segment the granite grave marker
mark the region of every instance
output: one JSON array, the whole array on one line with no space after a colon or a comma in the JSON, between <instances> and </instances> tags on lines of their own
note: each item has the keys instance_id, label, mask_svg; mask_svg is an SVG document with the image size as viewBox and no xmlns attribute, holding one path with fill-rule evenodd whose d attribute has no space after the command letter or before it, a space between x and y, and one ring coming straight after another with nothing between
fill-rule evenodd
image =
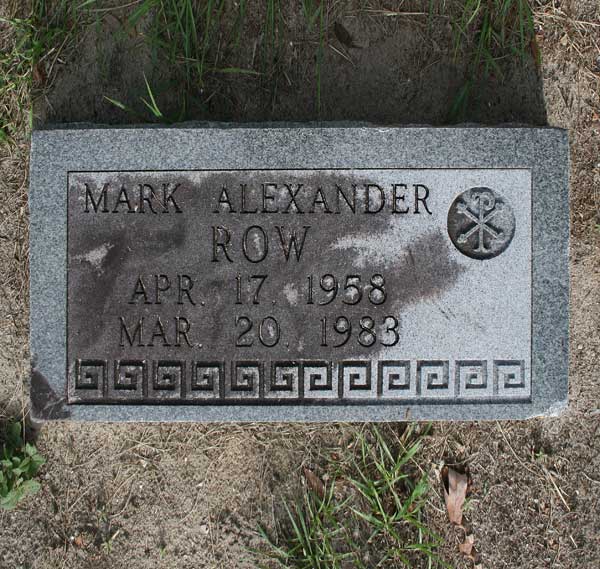
<instances>
[{"instance_id":1,"label":"granite grave marker","mask_svg":"<svg viewBox=\"0 0 600 569\"><path fill-rule=\"evenodd\" d=\"M568 141L564 130L529 128L397 128L366 126L311 126L237 127L210 126L183 128L69 128L34 132L30 181L32 412L37 419L113 420L317 420L375 420L517 418L557 413L566 405L568 366Z\"/></svg>"}]
</instances>

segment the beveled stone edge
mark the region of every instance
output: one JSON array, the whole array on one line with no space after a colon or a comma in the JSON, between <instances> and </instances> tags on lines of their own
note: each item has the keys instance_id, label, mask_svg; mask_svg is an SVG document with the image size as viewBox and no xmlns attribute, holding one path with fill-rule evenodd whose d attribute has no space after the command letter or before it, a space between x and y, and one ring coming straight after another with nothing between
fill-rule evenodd
<instances>
[{"instance_id":1,"label":"beveled stone edge","mask_svg":"<svg viewBox=\"0 0 600 569\"><path fill-rule=\"evenodd\" d=\"M238 125L235 129L220 124L209 128L152 128L143 130L139 127L41 130L33 132L30 189L31 232L31 290L32 416L37 419L180 421L325 421L352 420L391 421L408 420L512 419L560 413L567 405L568 379L569 234L568 139L566 131L550 127L398 127L318 125L283 125L272 127ZM120 138L130 130L160 148L162 142L155 137L162 134L196 138L199 146L191 151L203 160L202 143L208 145L210 137L239 133L272 137L289 127L310 138L326 135L330 155L316 160L311 153L312 143L293 138L288 146L303 146L312 167L327 168L352 159L338 155L348 150L346 137L363 136L363 143L373 134L405 137L406 143L394 158L403 153L400 168L419 168L520 167L532 170L534 188L533 329L533 381L535 386L532 403L488 406L465 404L456 405L424 404L406 408L393 405L287 407L283 408L226 406L216 408L143 406L74 407L65 405L65 371L61 376L57 362L66 360L66 290L59 290L66 282L66 186L59 181L71 169L81 169L81 159L88 160L91 169L102 169L104 164L113 164L124 155L111 143L111 135ZM120 167L128 170L132 161L141 169L157 168L157 163L137 146L135 157L127 156L130 165ZM160 165L160 169L175 169L195 156L167 156ZM509 132L507 145L494 150L492 139L487 148L471 138L505 138ZM437 138L434 151L429 150L425 158L417 154L430 133ZM237 148L246 153L242 160L257 160L251 167L267 167L264 156L248 155L247 148ZM386 163L392 155L389 144L383 143L377 157ZM556 224L546 224L550 208L567 204L556 216ZM519 141L534 150L524 159L519 156ZM283 167L297 167L295 160L304 153L288 150L288 156L295 157ZM72 155L63 151L71 137ZM457 157L456 148L462 144L466 150ZM166 152L173 142L162 140ZM381 162L361 167L382 167ZM215 162L207 162L203 167L214 167ZM437 162L446 160L453 157L452 164ZM281 169L280 156L273 159ZM230 147L235 147L238 142L229 140ZM539 352L542 345L553 348ZM47 215L53 208L59 215ZM171 417L176 408L180 417ZM330 134L339 134L334 141ZM439 142L440 132L445 139Z\"/></svg>"}]
</instances>

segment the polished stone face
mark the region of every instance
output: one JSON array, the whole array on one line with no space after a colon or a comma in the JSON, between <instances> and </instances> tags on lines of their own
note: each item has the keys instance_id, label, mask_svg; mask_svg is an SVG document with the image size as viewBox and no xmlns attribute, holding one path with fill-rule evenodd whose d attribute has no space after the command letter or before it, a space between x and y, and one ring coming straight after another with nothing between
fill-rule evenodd
<instances>
[{"instance_id":1,"label":"polished stone face","mask_svg":"<svg viewBox=\"0 0 600 569\"><path fill-rule=\"evenodd\" d=\"M243 404L249 399L267 404L336 404L347 401L411 404L431 397L442 401L504 399L529 401L531 391L531 176L528 170L425 169L420 170L335 169L331 170L165 171L69 173L68 182L68 332L69 398L70 403L138 401L204 404ZM312 367L324 364L329 382L315 384ZM510 365L518 377L509 383L503 375ZM88 380L91 369L98 369L98 380ZM206 369L216 365L217 371L206 376Z\"/></svg>"},{"instance_id":2,"label":"polished stone face","mask_svg":"<svg viewBox=\"0 0 600 569\"><path fill-rule=\"evenodd\" d=\"M562 131L538 129L392 129L364 128L320 129L151 129L55 131L38 133L34 139L32 174L32 345L35 357L33 409L40 418L135 420L396 420L410 417L460 419L528 416L557 411L566 400L568 201L566 161L568 147ZM135 138L136 144L119 153L120 146ZM58 144L64 151L59 157L52 153Z\"/></svg>"}]
</instances>

